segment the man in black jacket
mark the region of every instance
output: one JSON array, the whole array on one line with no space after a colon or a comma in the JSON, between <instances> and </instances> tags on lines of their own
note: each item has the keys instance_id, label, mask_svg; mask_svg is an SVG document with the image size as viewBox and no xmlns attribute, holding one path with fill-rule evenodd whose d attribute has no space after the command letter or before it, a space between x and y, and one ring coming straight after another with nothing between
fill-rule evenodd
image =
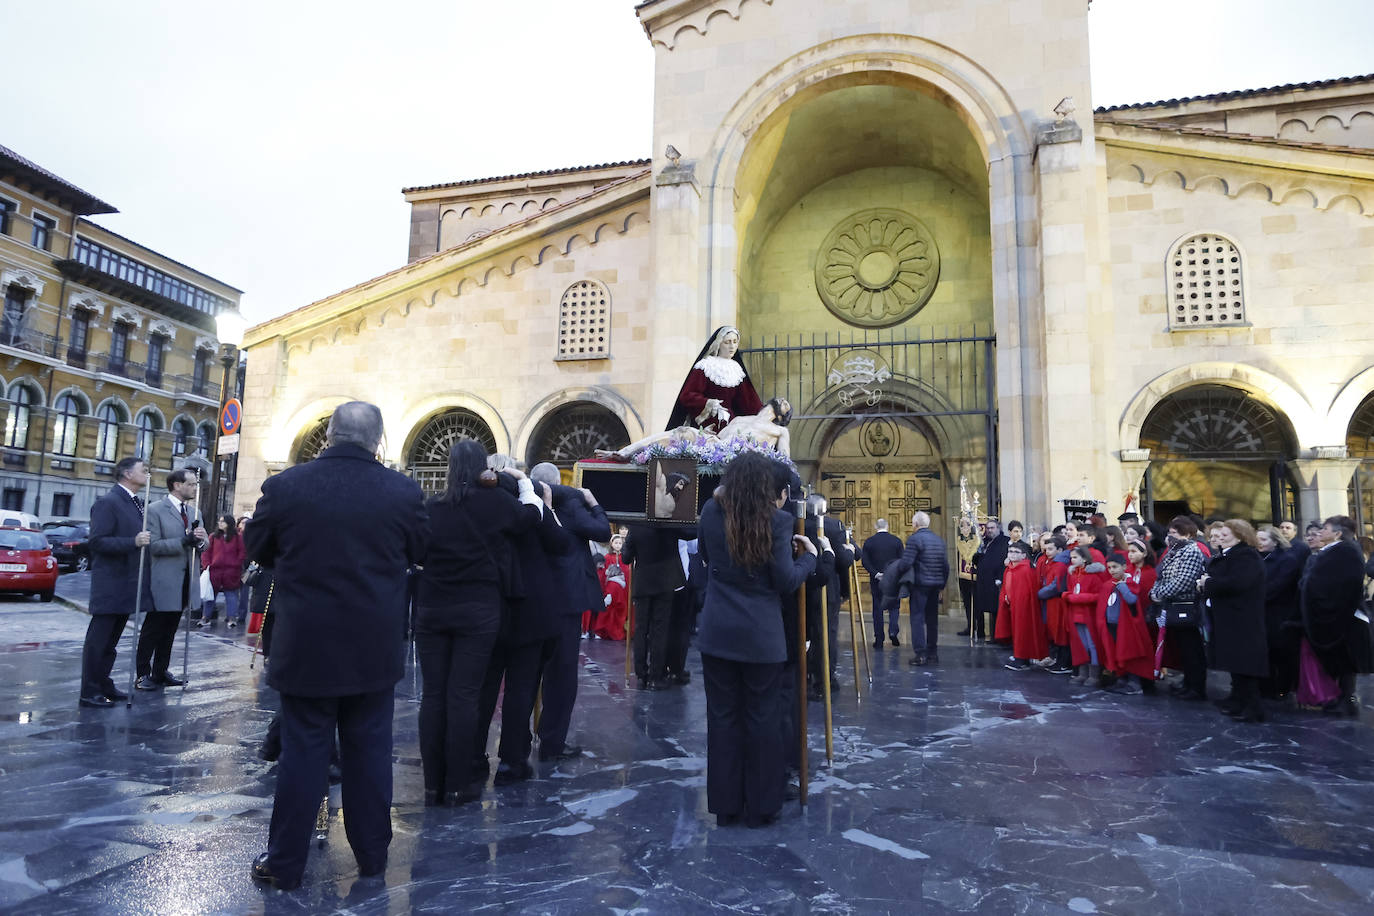
<instances>
[{"instance_id":1,"label":"man in black jacket","mask_svg":"<svg viewBox=\"0 0 1374 916\"><path fill-rule=\"evenodd\" d=\"M687 584L677 543L681 540L690 540L695 537L695 528L665 528L631 524L622 555L624 562L634 564L631 582L632 598L635 604L634 663L639 689L660 690L667 686L669 629L675 593Z\"/></svg>"},{"instance_id":2,"label":"man in black jacket","mask_svg":"<svg viewBox=\"0 0 1374 916\"><path fill-rule=\"evenodd\" d=\"M974 634L980 642L985 639L984 614L991 614L988 635L995 634L1000 590L1010 540L1001 530L998 522L990 520L986 526L983 544L974 557L976 573L974 589Z\"/></svg>"},{"instance_id":3,"label":"man in black jacket","mask_svg":"<svg viewBox=\"0 0 1374 916\"><path fill-rule=\"evenodd\" d=\"M805 524L805 531L820 552L824 550L818 536L823 533L833 551L833 567L825 571L819 584L815 583L816 572L808 579L808 594L814 589L824 586L826 598L827 636L832 691L839 689L839 682L835 675L838 653L837 646L840 610L843 600L841 584L854 560L854 546L847 543L843 525L837 519L827 516L828 504L824 497L818 494L812 494L806 499L808 517ZM819 683L821 664L819 629L819 605L812 620L811 605L808 601L808 631L812 644L808 661L808 671L815 683ZM817 563L818 570L825 564Z\"/></svg>"},{"instance_id":4,"label":"man in black jacket","mask_svg":"<svg viewBox=\"0 0 1374 916\"><path fill-rule=\"evenodd\" d=\"M899 558L903 551L903 541L889 531L887 519L878 519L875 523L875 533L863 542L860 558L863 566L869 575L872 600L872 615L874 631L874 649L883 649L885 642L883 637L884 625L883 572L891 562ZM887 630L893 646L899 646L900 600L889 608Z\"/></svg>"},{"instance_id":5,"label":"man in black jacket","mask_svg":"<svg viewBox=\"0 0 1374 916\"><path fill-rule=\"evenodd\" d=\"M581 616L584 611L602 608L603 595L588 542L604 543L610 539L611 529L605 513L589 489L580 490L561 484L558 467L545 461L531 469L530 478L536 484L548 484L552 492L553 508L561 524L577 542L567 554L555 559L554 565L569 599L562 611L555 636L547 645L541 669L543 705L539 723L540 759L544 761L576 757L582 753L582 747L566 743L578 687L578 660L581 632Z\"/></svg>"},{"instance_id":6,"label":"man in black jacket","mask_svg":"<svg viewBox=\"0 0 1374 916\"><path fill-rule=\"evenodd\" d=\"M374 458L383 433L381 410L365 402L349 402L335 409L326 431L328 446L315 460L288 469L264 482L253 518L243 537L249 557L276 570L271 613L278 615L268 683L281 693L281 754L267 852L258 857L251 870L253 879L283 890L300 886L316 814L327 787L329 758L336 730L339 740L348 840L363 877L384 871L391 834L392 767L394 684L403 676L407 617L407 568L421 561L427 519L419 486L403 475L385 468Z\"/></svg>"}]
</instances>

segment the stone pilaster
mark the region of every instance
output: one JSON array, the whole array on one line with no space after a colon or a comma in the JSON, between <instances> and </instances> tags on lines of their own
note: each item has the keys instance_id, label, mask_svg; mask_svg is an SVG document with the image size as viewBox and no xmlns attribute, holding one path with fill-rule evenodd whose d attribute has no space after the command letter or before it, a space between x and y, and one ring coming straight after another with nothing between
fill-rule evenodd
<instances>
[{"instance_id":1,"label":"stone pilaster","mask_svg":"<svg viewBox=\"0 0 1374 916\"><path fill-rule=\"evenodd\" d=\"M700 299L706 290L700 279L701 251L700 223L701 195L692 160L671 160L656 173L651 200L652 253L651 260L653 281L649 323L649 342L652 355L649 372L649 409L644 423L655 430L666 423L679 388L708 331L700 326Z\"/></svg>"},{"instance_id":2,"label":"stone pilaster","mask_svg":"<svg viewBox=\"0 0 1374 916\"><path fill-rule=\"evenodd\" d=\"M1344 445L1314 448L1316 457L1291 461L1287 463L1299 485L1299 507L1301 518L1305 521L1321 520L1330 516L1349 514L1348 488L1354 473L1361 464L1360 459L1347 458Z\"/></svg>"}]
</instances>

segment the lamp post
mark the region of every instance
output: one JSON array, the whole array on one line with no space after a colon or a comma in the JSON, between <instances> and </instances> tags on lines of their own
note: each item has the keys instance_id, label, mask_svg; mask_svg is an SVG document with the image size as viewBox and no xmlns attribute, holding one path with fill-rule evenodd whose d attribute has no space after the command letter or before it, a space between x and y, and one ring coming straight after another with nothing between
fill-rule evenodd
<instances>
[{"instance_id":1,"label":"lamp post","mask_svg":"<svg viewBox=\"0 0 1374 916\"><path fill-rule=\"evenodd\" d=\"M237 310L226 310L216 317L217 338L220 344L219 357L223 366L220 397L220 408L216 417L216 432L214 444L214 453L211 457L213 468L209 499L202 503L202 509L212 529L220 513L220 490L223 459L219 453L220 438L223 434L221 422L224 407L230 396L230 371L238 359L238 348L242 341L247 322Z\"/></svg>"}]
</instances>

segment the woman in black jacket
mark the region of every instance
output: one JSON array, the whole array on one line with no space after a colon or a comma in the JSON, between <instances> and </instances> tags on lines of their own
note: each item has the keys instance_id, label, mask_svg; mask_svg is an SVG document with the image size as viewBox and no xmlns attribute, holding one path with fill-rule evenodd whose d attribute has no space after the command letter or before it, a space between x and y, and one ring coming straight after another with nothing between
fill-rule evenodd
<instances>
[{"instance_id":1,"label":"woman in black jacket","mask_svg":"<svg viewBox=\"0 0 1374 916\"><path fill-rule=\"evenodd\" d=\"M779 596L793 592L814 568L816 549L809 539L793 534L793 517L781 510L789 489L789 475L785 467L758 453L744 453L728 464L722 485L700 511L699 551L708 567L707 591L698 634L707 704L707 808L724 827L742 819L753 828L775 820L783 802L784 770L779 724L780 677L787 652ZM794 558L794 543L804 552Z\"/></svg>"},{"instance_id":2,"label":"woman in black jacket","mask_svg":"<svg viewBox=\"0 0 1374 916\"><path fill-rule=\"evenodd\" d=\"M1297 687L1299 671L1299 655L1301 628L1298 589L1300 565L1285 536L1276 526L1265 524L1256 532L1257 544L1265 566L1265 613L1270 665L1270 675L1261 686L1262 695L1270 699L1282 700Z\"/></svg>"},{"instance_id":3,"label":"woman in black jacket","mask_svg":"<svg viewBox=\"0 0 1374 916\"><path fill-rule=\"evenodd\" d=\"M487 454L475 440L459 440L450 452L447 490L429 501L430 526L416 604L415 635L423 682L419 722L419 739L424 774L425 804L459 805L479 798L482 774L474 772L474 749L479 719L479 698L491 653L501 628L505 600L511 598L512 560L508 537L539 525L543 506L525 475L512 467L501 471L517 479L518 498L499 488L496 474L487 470Z\"/></svg>"},{"instance_id":4,"label":"woman in black jacket","mask_svg":"<svg viewBox=\"0 0 1374 916\"><path fill-rule=\"evenodd\" d=\"M1256 547L1256 532L1247 521L1230 518L1215 528L1216 542L1221 551L1213 556L1198 584L1200 592L1207 601L1207 614L1211 622L1211 638L1208 645L1211 667L1229 672L1232 677L1232 696L1220 706L1227 715L1245 722L1262 722L1266 717L1259 697L1259 683L1269 674L1265 611L1265 565Z\"/></svg>"}]
</instances>

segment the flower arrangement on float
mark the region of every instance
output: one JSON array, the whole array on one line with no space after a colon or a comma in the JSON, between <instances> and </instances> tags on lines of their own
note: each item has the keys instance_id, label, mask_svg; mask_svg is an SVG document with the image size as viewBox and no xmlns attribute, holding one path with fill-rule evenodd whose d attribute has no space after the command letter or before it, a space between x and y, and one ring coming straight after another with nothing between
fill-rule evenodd
<instances>
[{"instance_id":1,"label":"flower arrangement on float","mask_svg":"<svg viewBox=\"0 0 1374 916\"><path fill-rule=\"evenodd\" d=\"M693 439L676 439L663 443L657 443L642 450L633 456L633 463L643 467L656 458L692 459L696 462L703 473L720 474L733 459L746 452L757 452L795 471L795 466L789 456L778 451L769 444L746 437L733 437L723 440L703 434Z\"/></svg>"}]
</instances>

